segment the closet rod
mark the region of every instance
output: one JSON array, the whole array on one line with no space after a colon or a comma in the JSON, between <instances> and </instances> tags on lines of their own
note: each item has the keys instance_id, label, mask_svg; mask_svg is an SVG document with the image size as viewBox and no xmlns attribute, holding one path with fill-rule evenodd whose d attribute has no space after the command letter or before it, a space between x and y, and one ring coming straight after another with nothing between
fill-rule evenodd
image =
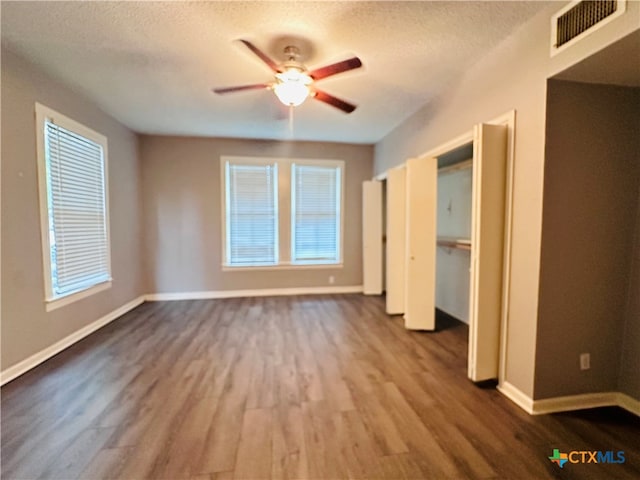
<instances>
[{"instance_id":1,"label":"closet rod","mask_svg":"<svg viewBox=\"0 0 640 480\"><path fill-rule=\"evenodd\" d=\"M441 237L437 239L437 245L439 246L464 250L471 250L471 244L470 240L453 238L447 237Z\"/></svg>"}]
</instances>

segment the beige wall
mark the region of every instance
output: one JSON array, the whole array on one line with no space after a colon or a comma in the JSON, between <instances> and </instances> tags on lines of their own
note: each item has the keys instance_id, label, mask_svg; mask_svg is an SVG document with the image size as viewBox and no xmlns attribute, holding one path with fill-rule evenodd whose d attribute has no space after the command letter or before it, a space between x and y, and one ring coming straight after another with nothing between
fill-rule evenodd
<instances>
[{"instance_id":1,"label":"beige wall","mask_svg":"<svg viewBox=\"0 0 640 480\"><path fill-rule=\"evenodd\" d=\"M375 156L375 171L379 173L412 157L420 155L470 130L474 124L488 121L512 109L516 109L516 128L511 270L505 380L529 397L533 397L535 364L539 266L543 192L546 79L607 45L640 28L640 2L627 2L627 13L588 37L577 46L549 58L550 16L561 8L562 4L554 2L475 64L437 100L419 110L376 145Z\"/></svg>"},{"instance_id":2,"label":"beige wall","mask_svg":"<svg viewBox=\"0 0 640 480\"><path fill-rule=\"evenodd\" d=\"M2 351L1 364L3 370L49 346L137 297L143 293L140 256L140 204L136 136L75 92L70 90L3 48L2 53L2 199L1 203L2 239ZM38 195L34 103L37 101L107 136L109 152L110 222L113 284L112 288L51 312L45 313L43 272Z\"/></svg>"},{"instance_id":3,"label":"beige wall","mask_svg":"<svg viewBox=\"0 0 640 480\"><path fill-rule=\"evenodd\" d=\"M640 89L586 84L551 80L548 86L546 149L541 263L534 399L591 392L613 391L617 390L633 246L640 173L640 124L637 119L640 108ZM591 370L579 370L579 355L586 352L591 353Z\"/></svg>"},{"instance_id":4,"label":"beige wall","mask_svg":"<svg viewBox=\"0 0 640 480\"><path fill-rule=\"evenodd\" d=\"M163 293L329 286L328 276L335 276L335 286L357 286L362 284L361 220L362 198L362 181L373 177L373 150L372 146L306 142L286 142L228 139L141 136L142 175L144 196L145 260L146 283L150 292ZM299 158L316 158L345 160L345 201L344 268L313 268L302 270L222 271L220 157L223 155Z\"/></svg>"},{"instance_id":5,"label":"beige wall","mask_svg":"<svg viewBox=\"0 0 640 480\"><path fill-rule=\"evenodd\" d=\"M622 352L619 385L620 391L640 401L640 283L640 190L639 188L635 234L635 244L633 248L633 258L628 293L624 331L623 329ZM638 145L636 152L640 152L640 134L637 139Z\"/></svg>"}]
</instances>

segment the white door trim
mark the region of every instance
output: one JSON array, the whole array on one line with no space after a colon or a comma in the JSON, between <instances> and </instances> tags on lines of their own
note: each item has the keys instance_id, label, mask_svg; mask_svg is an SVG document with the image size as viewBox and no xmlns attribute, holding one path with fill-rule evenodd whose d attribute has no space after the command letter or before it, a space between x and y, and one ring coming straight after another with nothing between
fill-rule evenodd
<instances>
[{"instance_id":1,"label":"white door trim","mask_svg":"<svg viewBox=\"0 0 640 480\"><path fill-rule=\"evenodd\" d=\"M502 312L500 326L500 346L498 383L500 385L506 381L507 347L510 306L510 291L512 248L513 217L514 183L515 145L516 111L512 110L486 123L497 125L505 125L507 129L507 145L505 198L504 245L502 295Z\"/></svg>"}]
</instances>

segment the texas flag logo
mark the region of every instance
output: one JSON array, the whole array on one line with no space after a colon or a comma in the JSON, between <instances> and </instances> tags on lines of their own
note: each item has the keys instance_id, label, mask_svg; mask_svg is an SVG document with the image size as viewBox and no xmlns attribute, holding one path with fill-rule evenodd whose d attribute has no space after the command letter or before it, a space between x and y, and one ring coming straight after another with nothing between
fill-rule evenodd
<instances>
[{"instance_id":1,"label":"texas flag logo","mask_svg":"<svg viewBox=\"0 0 640 480\"><path fill-rule=\"evenodd\" d=\"M555 463L561 468L563 468L564 464L568 461L568 454L564 453L560 453L559 449L554 449L553 451L553 455L549 457L548 457L551 461L551 462Z\"/></svg>"}]
</instances>

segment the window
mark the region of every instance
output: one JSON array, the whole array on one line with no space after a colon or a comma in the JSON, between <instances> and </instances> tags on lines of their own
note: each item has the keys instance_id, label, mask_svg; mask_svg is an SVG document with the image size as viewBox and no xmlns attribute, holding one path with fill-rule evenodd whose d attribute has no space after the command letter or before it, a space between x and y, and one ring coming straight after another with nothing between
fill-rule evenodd
<instances>
[{"instance_id":1,"label":"window","mask_svg":"<svg viewBox=\"0 0 640 480\"><path fill-rule=\"evenodd\" d=\"M278 223L277 200L277 164L246 164L226 163L226 205L227 264L239 266L254 265L275 265L278 261Z\"/></svg>"},{"instance_id":2,"label":"window","mask_svg":"<svg viewBox=\"0 0 640 480\"><path fill-rule=\"evenodd\" d=\"M221 170L223 181L223 252L224 266L230 268L246 267L259 268L305 268L325 265L340 266L342 261L342 207L344 162L332 160L269 159L240 157L221 157Z\"/></svg>"},{"instance_id":3,"label":"window","mask_svg":"<svg viewBox=\"0 0 640 480\"><path fill-rule=\"evenodd\" d=\"M111 281L107 199L107 142L105 137L42 105L36 104L38 148L38 158L45 292L48 310L64 305L109 286Z\"/></svg>"},{"instance_id":4,"label":"window","mask_svg":"<svg viewBox=\"0 0 640 480\"><path fill-rule=\"evenodd\" d=\"M329 167L305 165L298 165L294 163L291 168L292 226L291 258L293 263L338 263L339 257L340 211L341 198L340 177L341 169L337 167Z\"/></svg>"}]
</instances>

